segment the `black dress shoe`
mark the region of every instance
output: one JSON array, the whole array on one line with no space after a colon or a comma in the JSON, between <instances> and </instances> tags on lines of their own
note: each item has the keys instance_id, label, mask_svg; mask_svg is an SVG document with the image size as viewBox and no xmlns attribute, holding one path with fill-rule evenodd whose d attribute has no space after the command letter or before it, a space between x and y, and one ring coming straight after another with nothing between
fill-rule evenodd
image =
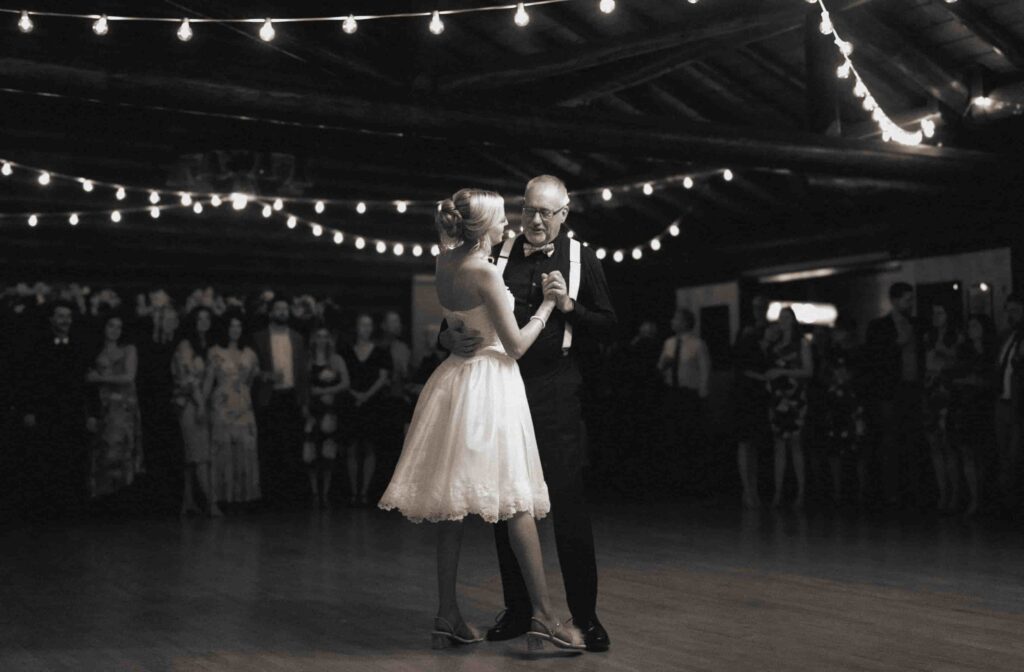
<instances>
[{"instance_id":1,"label":"black dress shoe","mask_svg":"<svg viewBox=\"0 0 1024 672\"><path fill-rule=\"evenodd\" d=\"M489 641L504 641L514 639L523 635L529 631L531 619L529 615L514 614L511 610L506 609L497 617L495 625L488 630L485 637Z\"/></svg>"},{"instance_id":2,"label":"black dress shoe","mask_svg":"<svg viewBox=\"0 0 1024 672\"><path fill-rule=\"evenodd\" d=\"M608 651L610 644L610 640L606 631L595 615L589 619L576 621L575 618L572 622L583 634L587 652L601 652Z\"/></svg>"}]
</instances>

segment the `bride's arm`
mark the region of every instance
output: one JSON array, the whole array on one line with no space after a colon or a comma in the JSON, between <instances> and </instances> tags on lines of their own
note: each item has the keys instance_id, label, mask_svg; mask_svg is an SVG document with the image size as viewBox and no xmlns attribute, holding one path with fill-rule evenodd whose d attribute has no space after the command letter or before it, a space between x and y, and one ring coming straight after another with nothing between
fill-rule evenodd
<instances>
[{"instance_id":1,"label":"bride's arm","mask_svg":"<svg viewBox=\"0 0 1024 672\"><path fill-rule=\"evenodd\" d=\"M499 338L507 353L515 359L521 358L538 337L550 316L555 304L553 298L545 297L535 314L523 328L519 328L512 309L509 305L506 289L497 270L489 263L477 270L481 297Z\"/></svg>"}]
</instances>

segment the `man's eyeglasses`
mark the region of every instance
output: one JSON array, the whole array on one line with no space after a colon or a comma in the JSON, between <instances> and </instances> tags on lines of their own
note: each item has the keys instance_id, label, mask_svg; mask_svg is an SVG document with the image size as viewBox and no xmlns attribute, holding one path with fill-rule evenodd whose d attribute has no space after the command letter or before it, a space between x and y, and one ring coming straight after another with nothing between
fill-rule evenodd
<instances>
[{"instance_id":1,"label":"man's eyeglasses","mask_svg":"<svg viewBox=\"0 0 1024 672\"><path fill-rule=\"evenodd\" d=\"M554 211L542 208L523 207L522 212L524 220L532 220L538 213L544 221L550 221L558 215L568 210L568 204Z\"/></svg>"}]
</instances>

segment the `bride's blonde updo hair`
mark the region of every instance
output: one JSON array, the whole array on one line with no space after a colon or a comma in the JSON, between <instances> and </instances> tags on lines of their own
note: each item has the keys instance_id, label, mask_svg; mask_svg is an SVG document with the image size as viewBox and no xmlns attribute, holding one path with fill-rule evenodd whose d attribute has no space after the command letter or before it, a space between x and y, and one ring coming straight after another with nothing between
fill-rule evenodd
<instances>
[{"instance_id":1,"label":"bride's blonde updo hair","mask_svg":"<svg viewBox=\"0 0 1024 672\"><path fill-rule=\"evenodd\" d=\"M458 191L451 198L443 200L438 203L435 221L443 245L450 249L466 244L476 247L489 245L485 235L495 218L499 216L504 204L503 198L497 192L467 188Z\"/></svg>"}]
</instances>

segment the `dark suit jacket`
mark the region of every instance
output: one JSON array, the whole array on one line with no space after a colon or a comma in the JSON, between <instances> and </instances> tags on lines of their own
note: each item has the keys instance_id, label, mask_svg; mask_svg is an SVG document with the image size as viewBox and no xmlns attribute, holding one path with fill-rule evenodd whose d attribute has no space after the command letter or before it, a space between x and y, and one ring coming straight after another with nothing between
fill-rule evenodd
<instances>
[{"instance_id":1,"label":"dark suit jacket","mask_svg":"<svg viewBox=\"0 0 1024 672\"><path fill-rule=\"evenodd\" d=\"M863 351L865 368L866 389L871 399L880 400L891 400L902 378L902 356L901 347L897 344L898 332L892 313L873 320L868 325ZM924 350L921 330L912 322L916 347L919 374L924 371Z\"/></svg>"},{"instance_id":2,"label":"dark suit jacket","mask_svg":"<svg viewBox=\"0 0 1024 672\"><path fill-rule=\"evenodd\" d=\"M76 337L72 336L67 345L55 345L53 333L47 332L32 342L20 361L20 371L22 394L18 411L20 416L31 414L36 415L36 427L45 432L84 433L87 413L94 414L96 409L89 407L93 395L88 395L85 377L89 362L81 343Z\"/></svg>"},{"instance_id":3,"label":"dark suit jacket","mask_svg":"<svg viewBox=\"0 0 1024 672\"><path fill-rule=\"evenodd\" d=\"M297 404L300 407L306 404L308 397L309 382L308 361L305 344L300 334L293 329L289 329L289 335L291 342L293 364L294 388ZM253 338L254 346L260 365L261 372L272 374L274 370L270 334L269 329L264 329L254 334ZM258 378L254 383L254 402L257 409L268 407L274 388L273 381Z\"/></svg>"}]
</instances>

